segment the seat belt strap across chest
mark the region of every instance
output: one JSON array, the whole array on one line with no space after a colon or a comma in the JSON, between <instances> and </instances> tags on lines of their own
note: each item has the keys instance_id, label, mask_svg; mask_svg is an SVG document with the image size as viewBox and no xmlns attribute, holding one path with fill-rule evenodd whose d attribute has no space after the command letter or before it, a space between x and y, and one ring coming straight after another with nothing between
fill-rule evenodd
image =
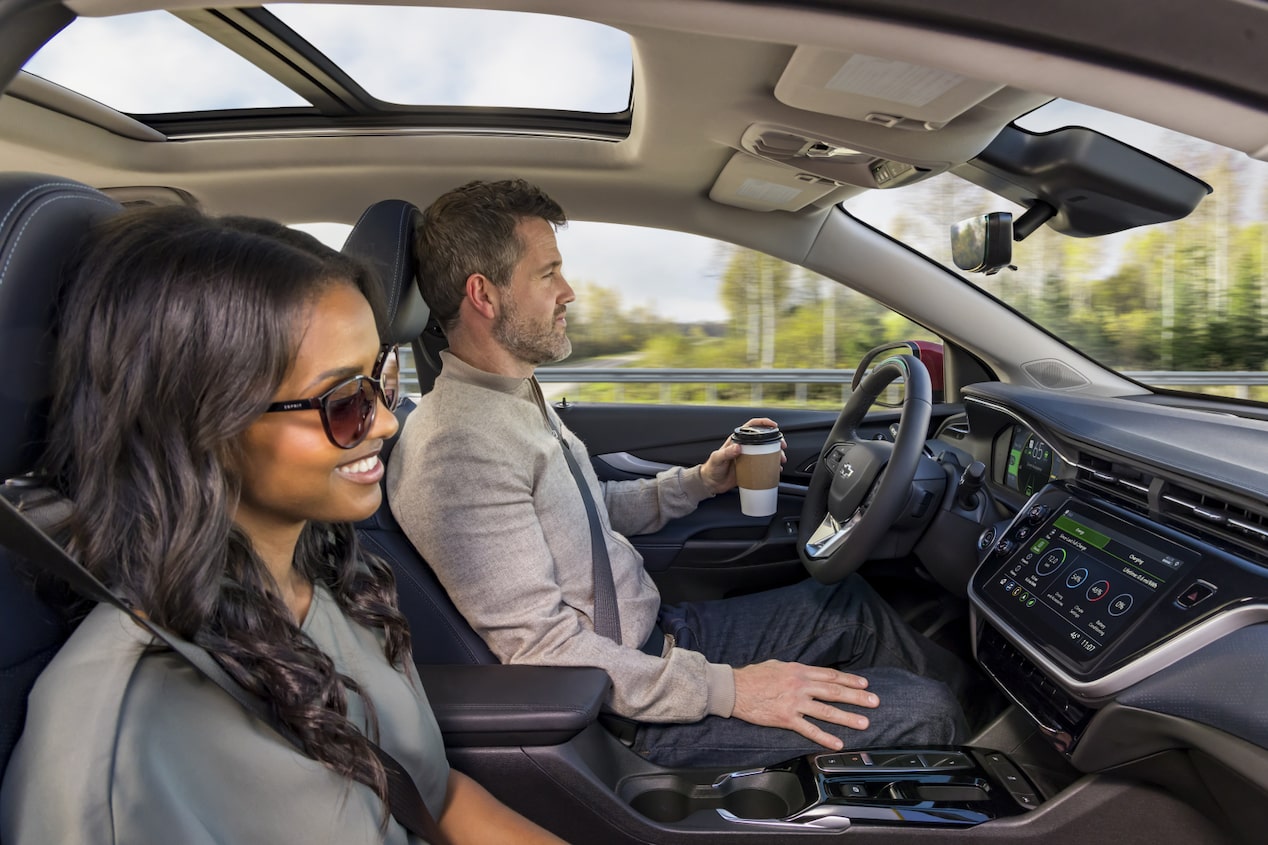
<instances>
[{"instance_id":1,"label":"seat belt strap across chest","mask_svg":"<svg viewBox=\"0 0 1268 845\"><path fill-rule=\"evenodd\" d=\"M531 383L534 395L546 423L559 444L582 499L587 513L590 533L594 590L594 628L597 633L610 639L618 644L622 644L620 618L612 570L601 522L592 493L583 475L581 468L558 427L548 412L540 386L536 378L532 376Z\"/></svg>"}]
</instances>

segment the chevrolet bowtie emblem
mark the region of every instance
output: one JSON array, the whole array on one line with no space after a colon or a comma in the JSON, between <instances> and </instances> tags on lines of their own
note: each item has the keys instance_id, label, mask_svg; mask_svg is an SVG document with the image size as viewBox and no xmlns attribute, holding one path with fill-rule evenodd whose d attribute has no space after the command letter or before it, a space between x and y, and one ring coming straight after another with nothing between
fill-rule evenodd
<instances>
[{"instance_id":1,"label":"chevrolet bowtie emblem","mask_svg":"<svg viewBox=\"0 0 1268 845\"><path fill-rule=\"evenodd\" d=\"M849 479L854 474L854 470L851 464L847 463L842 465L839 471L840 476L845 479Z\"/></svg>"}]
</instances>

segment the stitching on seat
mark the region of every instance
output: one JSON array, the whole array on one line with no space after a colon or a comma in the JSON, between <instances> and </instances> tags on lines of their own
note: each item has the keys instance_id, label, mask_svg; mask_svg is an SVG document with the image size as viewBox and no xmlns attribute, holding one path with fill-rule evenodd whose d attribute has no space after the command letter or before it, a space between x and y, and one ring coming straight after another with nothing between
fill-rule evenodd
<instances>
[{"instance_id":1,"label":"stitching on seat","mask_svg":"<svg viewBox=\"0 0 1268 845\"><path fill-rule=\"evenodd\" d=\"M401 284L401 260L403 251L401 247L405 239L405 223L412 209L407 204L402 204L400 217L398 224L397 246L395 253L392 282L393 288L390 301L391 313L389 323L394 323L397 316L397 309L400 301L399 296Z\"/></svg>"},{"instance_id":2,"label":"stitching on seat","mask_svg":"<svg viewBox=\"0 0 1268 845\"><path fill-rule=\"evenodd\" d=\"M25 232L33 221L36 215L51 203L68 199L85 200L104 204L115 208L117 203L102 195L81 191L74 195L55 196L43 200L31 210L29 215L18 231L9 249L4 264L0 269L0 286L4 283L10 265ZM1 230L13 210L0 222Z\"/></svg>"},{"instance_id":3,"label":"stitching on seat","mask_svg":"<svg viewBox=\"0 0 1268 845\"><path fill-rule=\"evenodd\" d=\"M31 194L49 188L68 188L77 191L82 194L95 195L95 191L80 183L70 182L51 182L49 183L41 183L30 188L24 193L13 201L9 210L0 221L0 231L4 228L10 216L18 211L19 204Z\"/></svg>"}]
</instances>

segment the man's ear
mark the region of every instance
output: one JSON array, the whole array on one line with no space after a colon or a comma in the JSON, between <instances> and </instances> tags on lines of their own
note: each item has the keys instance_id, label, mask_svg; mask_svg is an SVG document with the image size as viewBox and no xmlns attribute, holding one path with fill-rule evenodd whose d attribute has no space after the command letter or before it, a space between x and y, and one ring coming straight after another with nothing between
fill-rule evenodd
<instances>
[{"instance_id":1,"label":"man's ear","mask_svg":"<svg viewBox=\"0 0 1268 845\"><path fill-rule=\"evenodd\" d=\"M484 318L492 320L495 316L500 304L496 287L488 277L477 273L469 276L466 281L466 299L473 309Z\"/></svg>"}]
</instances>

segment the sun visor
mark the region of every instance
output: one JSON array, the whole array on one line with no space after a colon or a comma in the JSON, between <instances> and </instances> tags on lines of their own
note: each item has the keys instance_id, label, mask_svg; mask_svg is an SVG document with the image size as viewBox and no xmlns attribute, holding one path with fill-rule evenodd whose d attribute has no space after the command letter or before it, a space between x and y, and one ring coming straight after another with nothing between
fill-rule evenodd
<instances>
[{"instance_id":1,"label":"sun visor","mask_svg":"<svg viewBox=\"0 0 1268 845\"><path fill-rule=\"evenodd\" d=\"M920 131L936 131L1004 87L1000 84L973 79L951 72L900 61L815 47L799 46L774 88L775 97L781 102L799 109L848 118L887 127Z\"/></svg>"},{"instance_id":2,"label":"sun visor","mask_svg":"<svg viewBox=\"0 0 1268 845\"><path fill-rule=\"evenodd\" d=\"M737 151L719 174L709 193L710 199L723 204L758 211L799 211L812 204L825 204L842 200L852 193L833 181L786 166L768 162Z\"/></svg>"}]
</instances>

